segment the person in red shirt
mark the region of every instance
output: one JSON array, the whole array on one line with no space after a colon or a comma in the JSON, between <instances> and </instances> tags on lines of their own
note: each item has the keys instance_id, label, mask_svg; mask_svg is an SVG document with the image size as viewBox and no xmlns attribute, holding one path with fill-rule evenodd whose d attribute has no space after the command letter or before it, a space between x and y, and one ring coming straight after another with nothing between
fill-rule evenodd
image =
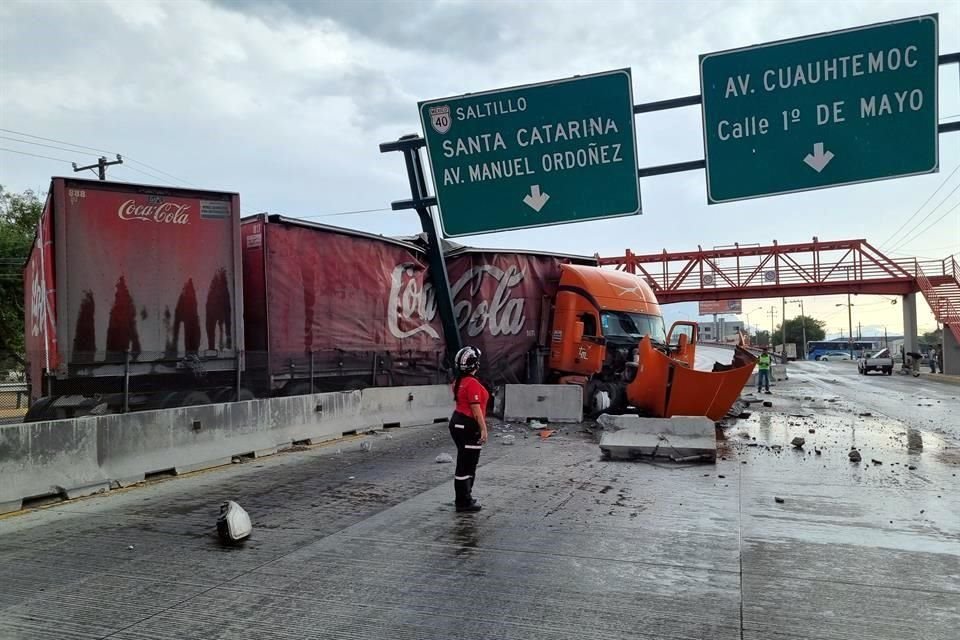
<instances>
[{"instance_id":1,"label":"person in red shirt","mask_svg":"<svg viewBox=\"0 0 960 640\"><path fill-rule=\"evenodd\" d=\"M489 394L482 384L476 377L480 364L481 353L479 349L469 346L459 350L454 359L456 378L453 384L455 403L455 409L449 423L449 430L458 450L454 480L456 511L461 512L475 512L481 509L480 502L472 497L472 490L479 458L483 444L488 440L488 433L485 417Z\"/></svg>"}]
</instances>

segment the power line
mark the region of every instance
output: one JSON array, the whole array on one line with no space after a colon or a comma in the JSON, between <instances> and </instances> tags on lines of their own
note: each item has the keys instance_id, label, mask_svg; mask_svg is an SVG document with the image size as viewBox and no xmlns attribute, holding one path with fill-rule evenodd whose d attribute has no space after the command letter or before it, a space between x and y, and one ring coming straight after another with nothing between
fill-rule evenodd
<instances>
[{"instance_id":1,"label":"power line","mask_svg":"<svg viewBox=\"0 0 960 640\"><path fill-rule=\"evenodd\" d=\"M72 143L55 139L47 138L23 132L1 128L0 131L13 134L45 141L48 142L52 142L78 148L85 149L99 153L105 153L115 155L115 151L100 149Z\"/></svg>"},{"instance_id":2,"label":"power line","mask_svg":"<svg viewBox=\"0 0 960 640\"><path fill-rule=\"evenodd\" d=\"M78 151L61 146L50 145L6 136L0 136L0 139L18 142L19 143L27 144L74 153L78 153ZM91 153L82 152L86 155L92 155Z\"/></svg>"},{"instance_id":3,"label":"power line","mask_svg":"<svg viewBox=\"0 0 960 640\"><path fill-rule=\"evenodd\" d=\"M952 191L921 220L912 227L914 230L921 225L935 213L940 207L944 205L951 196L960 188L960 184L958 184ZM906 245L909 241L905 239L901 239L901 241L892 246L890 250L895 250ZM913 231L909 231L903 235L912 239L916 237Z\"/></svg>"},{"instance_id":4,"label":"power line","mask_svg":"<svg viewBox=\"0 0 960 640\"><path fill-rule=\"evenodd\" d=\"M0 147L0 151L4 151L17 154L39 158L40 158L62 162L69 164L73 164L71 161L60 158L56 158L49 156L25 152L7 148Z\"/></svg>"},{"instance_id":5,"label":"power line","mask_svg":"<svg viewBox=\"0 0 960 640\"><path fill-rule=\"evenodd\" d=\"M0 131L26 137L69 146L96 152L97 153L104 153L112 155L118 155L117 152L113 151L75 144L66 141L39 136L19 131L0 128ZM195 184L164 171L124 154L119 154L124 156L126 160L143 166L153 171L167 176L176 181L200 188ZM160 179L155 176L152 177Z\"/></svg>"},{"instance_id":6,"label":"power line","mask_svg":"<svg viewBox=\"0 0 960 640\"><path fill-rule=\"evenodd\" d=\"M918 232L908 240L904 242L904 246L909 244L917 239L932 228L951 213L960 207L960 201L922 230Z\"/></svg>"},{"instance_id":7,"label":"power line","mask_svg":"<svg viewBox=\"0 0 960 640\"><path fill-rule=\"evenodd\" d=\"M960 171L960 163L941 183L937 188L919 208L894 232L884 241L880 245L881 248L888 244L913 218L917 216L920 212L946 184L959 169Z\"/></svg>"},{"instance_id":8,"label":"power line","mask_svg":"<svg viewBox=\"0 0 960 640\"><path fill-rule=\"evenodd\" d=\"M333 217L349 215L392 211L392 208L376 208L372 209L368 209L345 211L321 214L299 215L295 217L306 219L317 218Z\"/></svg>"}]
</instances>

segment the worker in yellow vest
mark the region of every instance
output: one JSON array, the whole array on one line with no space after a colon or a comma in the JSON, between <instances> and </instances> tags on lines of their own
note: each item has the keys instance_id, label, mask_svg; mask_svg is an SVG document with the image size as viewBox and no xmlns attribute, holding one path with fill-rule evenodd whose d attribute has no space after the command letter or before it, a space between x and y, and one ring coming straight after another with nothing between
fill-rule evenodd
<instances>
[{"instance_id":1,"label":"worker in yellow vest","mask_svg":"<svg viewBox=\"0 0 960 640\"><path fill-rule=\"evenodd\" d=\"M766 347L764 347L758 361L759 374L757 378L758 382L757 392L760 393L763 387L766 394L771 394L769 387L770 380L771 356Z\"/></svg>"}]
</instances>

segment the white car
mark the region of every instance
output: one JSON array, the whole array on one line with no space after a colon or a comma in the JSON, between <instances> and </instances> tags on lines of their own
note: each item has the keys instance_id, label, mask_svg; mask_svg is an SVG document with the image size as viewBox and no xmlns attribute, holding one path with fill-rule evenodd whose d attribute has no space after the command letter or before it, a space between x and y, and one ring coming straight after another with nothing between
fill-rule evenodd
<instances>
[{"instance_id":1,"label":"white car","mask_svg":"<svg viewBox=\"0 0 960 640\"><path fill-rule=\"evenodd\" d=\"M852 359L849 353L845 352L833 351L835 352L828 352L818 357L818 361L848 361L852 360Z\"/></svg>"}]
</instances>

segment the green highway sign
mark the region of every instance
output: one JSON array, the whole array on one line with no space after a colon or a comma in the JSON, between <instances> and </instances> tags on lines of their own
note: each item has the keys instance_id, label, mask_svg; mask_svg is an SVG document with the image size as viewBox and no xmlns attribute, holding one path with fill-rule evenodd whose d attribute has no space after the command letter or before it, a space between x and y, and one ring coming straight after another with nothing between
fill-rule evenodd
<instances>
[{"instance_id":1,"label":"green highway sign","mask_svg":"<svg viewBox=\"0 0 960 640\"><path fill-rule=\"evenodd\" d=\"M938 171L938 16L934 14L704 55L699 58L708 202L712 204Z\"/></svg>"},{"instance_id":2,"label":"green highway sign","mask_svg":"<svg viewBox=\"0 0 960 640\"><path fill-rule=\"evenodd\" d=\"M635 140L631 75L628 69L418 103L444 236L453 237L637 214L641 212Z\"/></svg>"}]
</instances>

